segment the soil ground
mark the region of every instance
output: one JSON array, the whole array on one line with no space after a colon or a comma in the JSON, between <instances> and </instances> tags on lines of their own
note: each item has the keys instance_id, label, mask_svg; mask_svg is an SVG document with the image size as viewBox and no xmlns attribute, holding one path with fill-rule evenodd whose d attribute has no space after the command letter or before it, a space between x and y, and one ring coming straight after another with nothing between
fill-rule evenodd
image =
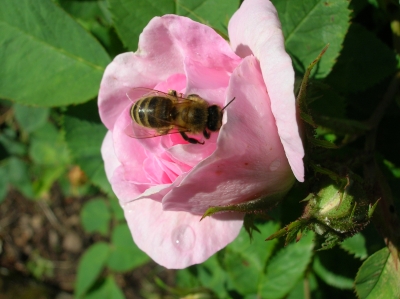
<instances>
[{"instance_id":1,"label":"soil ground","mask_svg":"<svg viewBox=\"0 0 400 299\"><path fill-rule=\"evenodd\" d=\"M83 252L94 242L105 239L101 235L86 234L80 224L79 213L83 203L89 199L82 197L64 198L56 185L52 189L48 200L33 201L25 198L18 192L14 190L10 190L6 198L0 205L0 299L22 299L26 298L45 299L49 298L66 299L73 298L73 291L78 262ZM159 277L168 285L173 285L175 273L151 262L130 272L115 276L127 299L152 298L171 298L154 283L154 278Z\"/></svg>"}]
</instances>

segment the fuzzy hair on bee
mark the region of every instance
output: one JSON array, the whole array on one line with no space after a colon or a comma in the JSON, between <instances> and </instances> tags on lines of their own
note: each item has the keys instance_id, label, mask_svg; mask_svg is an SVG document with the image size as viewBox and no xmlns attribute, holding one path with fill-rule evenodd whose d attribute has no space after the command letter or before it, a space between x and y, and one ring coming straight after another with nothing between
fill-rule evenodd
<instances>
[{"instance_id":1,"label":"fuzzy hair on bee","mask_svg":"<svg viewBox=\"0 0 400 299\"><path fill-rule=\"evenodd\" d=\"M179 133L185 141L194 144L205 144L194 137L188 137L187 133L194 134L202 134L205 139L209 139L212 132L216 132L221 128L222 124L223 110L236 98L234 98L223 108L217 105L210 105L207 101L196 94L191 94L185 97L174 90L171 90L167 93L151 89L143 88L134 88L127 93L128 98L134 102L130 109L130 116L132 120L133 132L130 136L136 138L150 138L168 134ZM142 93L142 96L133 101L130 95L138 94Z\"/></svg>"}]
</instances>

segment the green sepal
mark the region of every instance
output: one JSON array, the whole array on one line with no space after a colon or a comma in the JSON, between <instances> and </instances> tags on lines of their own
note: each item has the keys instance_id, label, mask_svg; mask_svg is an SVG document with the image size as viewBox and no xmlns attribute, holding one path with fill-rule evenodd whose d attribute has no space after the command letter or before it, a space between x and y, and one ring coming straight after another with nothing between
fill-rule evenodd
<instances>
[{"instance_id":1,"label":"green sepal","mask_svg":"<svg viewBox=\"0 0 400 299\"><path fill-rule=\"evenodd\" d=\"M315 251L321 251L331 249L335 246L341 243L345 238L338 235L336 234L328 233L325 235L325 239L320 248Z\"/></svg>"},{"instance_id":2,"label":"green sepal","mask_svg":"<svg viewBox=\"0 0 400 299\"><path fill-rule=\"evenodd\" d=\"M380 197L373 205L369 207L368 213L368 217L371 218L372 218L372 216L380 200Z\"/></svg>"},{"instance_id":3,"label":"green sepal","mask_svg":"<svg viewBox=\"0 0 400 299\"><path fill-rule=\"evenodd\" d=\"M332 180L326 178L321 181L321 189L316 193L311 193L302 201L308 203L303 214L298 220L291 223L270 236L265 240L270 240L281 237L286 235L286 245L294 240L298 241L302 233L309 230L313 230L322 241L320 250L330 249L347 238L361 231L370 221L379 200L372 204L365 191L365 187L357 175L350 173L343 177L340 176L331 171L321 167L325 174L328 174Z\"/></svg>"},{"instance_id":4,"label":"green sepal","mask_svg":"<svg viewBox=\"0 0 400 299\"><path fill-rule=\"evenodd\" d=\"M323 49L316 59L308 66L304 75L303 78L297 98L297 102L302 113L307 113L308 115L308 110L306 98L306 94L309 77L312 70L322 57L330 45L328 43Z\"/></svg>"},{"instance_id":5,"label":"green sepal","mask_svg":"<svg viewBox=\"0 0 400 299\"><path fill-rule=\"evenodd\" d=\"M326 168L322 167L321 166L316 164L311 161L310 161L309 165L313 168L316 173L318 173L327 175L333 180L337 181L337 180L340 176L334 172Z\"/></svg>"},{"instance_id":6,"label":"green sepal","mask_svg":"<svg viewBox=\"0 0 400 299\"><path fill-rule=\"evenodd\" d=\"M265 216L265 211L269 210L274 207L279 203L282 198L284 194L282 193L278 193L271 195L267 196L241 203L223 206L213 206L209 207L203 215L200 221L206 217L221 212L235 212L259 214L264 214Z\"/></svg>"},{"instance_id":7,"label":"green sepal","mask_svg":"<svg viewBox=\"0 0 400 299\"><path fill-rule=\"evenodd\" d=\"M311 127L306 126L305 130L307 138L311 145L324 148L333 149L337 148L337 146L329 141L317 139L313 136L313 133L318 126L318 123L316 123L312 116L309 108L308 107L309 99L307 99L307 87L309 83L309 79L311 72L314 67L320 60L328 48L329 44L324 47L324 48L318 56L307 68L303 77L297 97L296 101L300 112L300 116L303 121Z\"/></svg>"},{"instance_id":8,"label":"green sepal","mask_svg":"<svg viewBox=\"0 0 400 299\"><path fill-rule=\"evenodd\" d=\"M310 138L309 141L315 146L321 147L329 149L335 149L339 148L333 143L325 140L322 140L314 138Z\"/></svg>"},{"instance_id":9,"label":"green sepal","mask_svg":"<svg viewBox=\"0 0 400 299\"><path fill-rule=\"evenodd\" d=\"M349 135L360 135L371 129L368 125L362 122L351 120L337 118L315 114L314 115L314 120L317 125L328 129L332 130L337 133Z\"/></svg>"},{"instance_id":10,"label":"green sepal","mask_svg":"<svg viewBox=\"0 0 400 299\"><path fill-rule=\"evenodd\" d=\"M314 121L311 115L302 111L300 112L300 116L302 120L310 125L315 128L316 126L317 128L317 126Z\"/></svg>"},{"instance_id":11,"label":"green sepal","mask_svg":"<svg viewBox=\"0 0 400 299\"><path fill-rule=\"evenodd\" d=\"M245 214L244 219L243 225L251 240L253 239L253 231L257 231L257 232L261 233L261 232L254 223L256 216L255 214Z\"/></svg>"},{"instance_id":12,"label":"green sepal","mask_svg":"<svg viewBox=\"0 0 400 299\"><path fill-rule=\"evenodd\" d=\"M308 107L308 104L306 96L307 96L307 86L309 82L309 78L312 70L314 67L322 57L323 55L326 51L329 45L329 44L324 47L324 48L319 55L307 68L304 75L300 85L299 91L296 100L296 102L298 106L300 116L303 121L308 124L313 128L317 128L315 123ZM309 136L310 134L311 133L306 134ZM313 139L313 137L312 137L308 139ZM310 128L306 129L310 130Z\"/></svg>"},{"instance_id":13,"label":"green sepal","mask_svg":"<svg viewBox=\"0 0 400 299\"><path fill-rule=\"evenodd\" d=\"M289 224L268 237L266 240L267 241L282 237L282 236L286 235L286 239L285 244L286 245L297 239L298 233L301 233L302 229L304 229L306 226L308 222L306 219L300 218L299 219Z\"/></svg>"},{"instance_id":14,"label":"green sepal","mask_svg":"<svg viewBox=\"0 0 400 299\"><path fill-rule=\"evenodd\" d=\"M313 169L315 172L316 173L327 175L333 180L336 182L346 182L347 180L348 179L344 178L338 174L331 170L314 163L315 162L310 161L309 164ZM310 195L306 198L310 199L308 198L312 195Z\"/></svg>"}]
</instances>

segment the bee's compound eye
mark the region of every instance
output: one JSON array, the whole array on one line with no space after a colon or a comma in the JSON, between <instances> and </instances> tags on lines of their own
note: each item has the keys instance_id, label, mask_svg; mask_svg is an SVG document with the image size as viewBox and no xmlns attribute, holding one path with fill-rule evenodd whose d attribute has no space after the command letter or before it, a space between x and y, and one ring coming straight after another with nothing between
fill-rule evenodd
<instances>
[{"instance_id":1,"label":"bee's compound eye","mask_svg":"<svg viewBox=\"0 0 400 299\"><path fill-rule=\"evenodd\" d=\"M220 107L216 105L213 105L208 107L208 111L207 128L211 131L215 131L219 130L222 125L222 112Z\"/></svg>"}]
</instances>

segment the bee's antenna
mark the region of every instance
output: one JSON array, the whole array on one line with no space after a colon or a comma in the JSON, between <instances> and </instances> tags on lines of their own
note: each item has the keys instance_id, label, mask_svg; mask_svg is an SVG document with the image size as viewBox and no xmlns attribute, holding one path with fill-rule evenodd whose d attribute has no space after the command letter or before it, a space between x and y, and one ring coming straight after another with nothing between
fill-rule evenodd
<instances>
[{"instance_id":1,"label":"bee's antenna","mask_svg":"<svg viewBox=\"0 0 400 299\"><path fill-rule=\"evenodd\" d=\"M221 110L222 111L228 107L235 99L235 96L231 101L226 104Z\"/></svg>"},{"instance_id":2,"label":"bee's antenna","mask_svg":"<svg viewBox=\"0 0 400 299\"><path fill-rule=\"evenodd\" d=\"M129 99L133 102L131 98L128 94L127 92L126 95L128 98Z\"/></svg>"}]
</instances>

